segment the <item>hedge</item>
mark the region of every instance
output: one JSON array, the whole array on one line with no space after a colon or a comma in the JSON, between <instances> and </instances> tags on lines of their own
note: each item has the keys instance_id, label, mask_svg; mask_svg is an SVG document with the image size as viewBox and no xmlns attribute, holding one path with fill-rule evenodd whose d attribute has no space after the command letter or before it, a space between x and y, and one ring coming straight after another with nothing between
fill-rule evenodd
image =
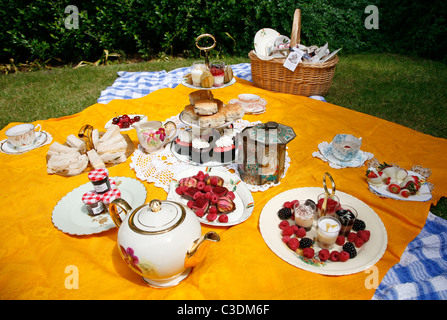
<instances>
[{"instance_id":1,"label":"hedge","mask_svg":"<svg viewBox=\"0 0 447 320\"><path fill-rule=\"evenodd\" d=\"M26 1L4 0L0 10L0 62L7 62L11 57L15 61L60 59L64 62L99 59L104 49L129 54L138 54L148 57L163 53L188 57L198 57L199 51L195 46L195 38L202 33L212 33L218 42L214 54L246 56L253 47L254 36L259 29L267 27L275 29L282 34L290 35L294 10L299 7L302 11L302 24L301 43L309 45L324 45L327 41L332 49L343 48L342 53L355 53L369 51L386 51L410 54L446 61L447 44L446 7L438 0L426 5L422 1L372 0L347 1L339 0L317 0L303 1L281 0L217 0L213 1L195 0L98 0L86 1L38 0ZM369 14L364 12L367 5L376 5L379 11L379 29L366 29L364 23ZM64 9L71 4L79 9L79 28L68 29L64 26L69 15Z\"/></svg>"}]
</instances>

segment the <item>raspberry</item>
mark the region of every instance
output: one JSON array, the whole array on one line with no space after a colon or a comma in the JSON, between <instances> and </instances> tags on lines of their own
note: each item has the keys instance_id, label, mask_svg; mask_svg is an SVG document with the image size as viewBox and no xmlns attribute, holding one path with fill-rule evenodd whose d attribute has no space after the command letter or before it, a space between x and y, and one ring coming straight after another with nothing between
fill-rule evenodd
<instances>
[{"instance_id":1,"label":"raspberry","mask_svg":"<svg viewBox=\"0 0 447 320\"><path fill-rule=\"evenodd\" d=\"M211 192L206 192L205 194L205 198L209 200L211 200L211 199L213 195Z\"/></svg>"},{"instance_id":2,"label":"raspberry","mask_svg":"<svg viewBox=\"0 0 447 320\"><path fill-rule=\"evenodd\" d=\"M228 216L225 214L221 214L218 219L219 222L224 223L228 222Z\"/></svg>"},{"instance_id":3,"label":"raspberry","mask_svg":"<svg viewBox=\"0 0 447 320\"><path fill-rule=\"evenodd\" d=\"M191 209L193 206L194 202L195 201L191 200L187 202L187 207Z\"/></svg>"},{"instance_id":4,"label":"raspberry","mask_svg":"<svg viewBox=\"0 0 447 320\"><path fill-rule=\"evenodd\" d=\"M339 260L339 261L343 262L347 261L350 257L350 254L349 253L345 251L341 251L338 258Z\"/></svg>"},{"instance_id":5,"label":"raspberry","mask_svg":"<svg viewBox=\"0 0 447 320\"><path fill-rule=\"evenodd\" d=\"M199 181L197 184L197 189L202 190L204 189L205 185L206 184L202 181Z\"/></svg>"},{"instance_id":6,"label":"raspberry","mask_svg":"<svg viewBox=\"0 0 447 320\"><path fill-rule=\"evenodd\" d=\"M364 240L361 238L359 237L355 239L354 242L355 247L359 248L364 244Z\"/></svg>"},{"instance_id":7,"label":"raspberry","mask_svg":"<svg viewBox=\"0 0 447 320\"><path fill-rule=\"evenodd\" d=\"M334 250L334 251L331 252L330 256L330 260L335 262L338 261L339 257L339 252Z\"/></svg>"},{"instance_id":8,"label":"raspberry","mask_svg":"<svg viewBox=\"0 0 447 320\"><path fill-rule=\"evenodd\" d=\"M291 200L292 209L297 202L299 206L299 200L293 200L292 202Z\"/></svg>"},{"instance_id":9,"label":"raspberry","mask_svg":"<svg viewBox=\"0 0 447 320\"><path fill-rule=\"evenodd\" d=\"M357 252L353 243L352 242L348 242L343 245L343 250L349 253L350 258L352 258L356 257L357 253Z\"/></svg>"},{"instance_id":10,"label":"raspberry","mask_svg":"<svg viewBox=\"0 0 447 320\"><path fill-rule=\"evenodd\" d=\"M330 254L328 249L323 249L319 251L319 257L321 261L327 261L329 259L330 255Z\"/></svg>"},{"instance_id":11,"label":"raspberry","mask_svg":"<svg viewBox=\"0 0 447 320\"><path fill-rule=\"evenodd\" d=\"M213 177L210 179L210 183L212 186L216 186L218 184L218 180L217 177Z\"/></svg>"},{"instance_id":12,"label":"raspberry","mask_svg":"<svg viewBox=\"0 0 447 320\"><path fill-rule=\"evenodd\" d=\"M297 237L302 238L306 236L306 230L304 228L300 227L295 233Z\"/></svg>"},{"instance_id":13,"label":"raspberry","mask_svg":"<svg viewBox=\"0 0 447 320\"><path fill-rule=\"evenodd\" d=\"M182 195L185 189L184 190L183 186L178 186L175 190L175 191L178 195Z\"/></svg>"},{"instance_id":14,"label":"raspberry","mask_svg":"<svg viewBox=\"0 0 447 320\"><path fill-rule=\"evenodd\" d=\"M288 245L290 249L294 250L294 251L298 249L299 245L299 240L296 238L290 238L290 239L287 244Z\"/></svg>"},{"instance_id":15,"label":"raspberry","mask_svg":"<svg viewBox=\"0 0 447 320\"><path fill-rule=\"evenodd\" d=\"M341 236L338 236L336 240L336 244L341 246L342 245L345 243L345 237Z\"/></svg>"},{"instance_id":16,"label":"raspberry","mask_svg":"<svg viewBox=\"0 0 447 320\"><path fill-rule=\"evenodd\" d=\"M203 197L203 193L199 191L198 191L193 195L193 199L196 200L199 198Z\"/></svg>"},{"instance_id":17,"label":"raspberry","mask_svg":"<svg viewBox=\"0 0 447 320\"><path fill-rule=\"evenodd\" d=\"M315 253L313 248L305 248L303 251L303 255L308 258L313 258Z\"/></svg>"},{"instance_id":18,"label":"raspberry","mask_svg":"<svg viewBox=\"0 0 447 320\"><path fill-rule=\"evenodd\" d=\"M210 207L208 211L208 212L212 214L215 213L217 214L217 208L214 206L210 206Z\"/></svg>"},{"instance_id":19,"label":"raspberry","mask_svg":"<svg viewBox=\"0 0 447 320\"><path fill-rule=\"evenodd\" d=\"M364 221L358 219L357 218L354 222L352 229L355 231L364 230L366 227L366 225Z\"/></svg>"},{"instance_id":20,"label":"raspberry","mask_svg":"<svg viewBox=\"0 0 447 320\"><path fill-rule=\"evenodd\" d=\"M298 231L299 227L297 225L294 224L290 226L293 228L294 233L296 233Z\"/></svg>"},{"instance_id":21,"label":"raspberry","mask_svg":"<svg viewBox=\"0 0 447 320\"><path fill-rule=\"evenodd\" d=\"M217 203L218 199L219 199L217 195L213 194L211 198L211 202L213 203Z\"/></svg>"},{"instance_id":22,"label":"raspberry","mask_svg":"<svg viewBox=\"0 0 447 320\"><path fill-rule=\"evenodd\" d=\"M292 227L290 226L286 227L284 230L283 228L282 235L285 236L289 236L293 235L294 232Z\"/></svg>"},{"instance_id":23,"label":"raspberry","mask_svg":"<svg viewBox=\"0 0 447 320\"><path fill-rule=\"evenodd\" d=\"M197 180L202 181L204 180L205 176L204 172L203 171L199 171L195 177Z\"/></svg>"},{"instance_id":24,"label":"raspberry","mask_svg":"<svg viewBox=\"0 0 447 320\"><path fill-rule=\"evenodd\" d=\"M291 202L287 201L283 204L283 207L290 209L293 207Z\"/></svg>"},{"instance_id":25,"label":"raspberry","mask_svg":"<svg viewBox=\"0 0 447 320\"><path fill-rule=\"evenodd\" d=\"M207 216L207 220L209 221L213 221L217 218L217 214L215 213L209 213Z\"/></svg>"},{"instance_id":26,"label":"raspberry","mask_svg":"<svg viewBox=\"0 0 447 320\"><path fill-rule=\"evenodd\" d=\"M212 187L210 185L206 185L203 189L204 192L211 192L212 191Z\"/></svg>"},{"instance_id":27,"label":"raspberry","mask_svg":"<svg viewBox=\"0 0 447 320\"><path fill-rule=\"evenodd\" d=\"M288 227L290 226L288 221L287 220L283 220L279 225L279 228L283 230L287 227Z\"/></svg>"},{"instance_id":28,"label":"raspberry","mask_svg":"<svg viewBox=\"0 0 447 320\"><path fill-rule=\"evenodd\" d=\"M286 244L289 242L290 238L289 236L283 236L282 239L282 241Z\"/></svg>"},{"instance_id":29,"label":"raspberry","mask_svg":"<svg viewBox=\"0 0 447 320\"><path fill-rule=\"evenodd\" d=\"M300 248L308 248L312 246L313 242L310 238L307 238L305 237L300 240Z\"/></svg>"},{"instance_id":30,"label":"raspberry","mask_svg":"<svg viewBox=\"0 0 447 320\"><path fill-rule=\"evenodd\" d=\"M352 242L357 238L357 234L352 232L350 232L347 237L347 241Z\"/></svg>"},{"instance_id":31,"label":"raspberry","mask_svg":"<svg viewBox=\"0 0 447 320\"><path fill-rule=\"evenodd\" d=\"M365 242L367 242L369 240L370 236L370 231L368 230L361 230L357 232L358 237L359 237Z\"/></svg>"},{"instance_id":32,"label":"raspberry","mask_svg":"<svg viewBox=\"0 0 447 320\"><path fill-rule=\"evenodd\" d=\"M235 198L235 195L233 191L228 191L227 196L232 200L236 199Z\"/></svg>"},{"instance_id":33,"label":"raspberry","mask_svg":"<svg viewBox=\"0 0 447 320\"><path fill-rule=\"evenodd\" d=\"M283 207L285 208L281 208L278 212L278 216L281 220L285 220L290 218L292 216L292 212L290 208Z\"/></svg>"}]
</instances>

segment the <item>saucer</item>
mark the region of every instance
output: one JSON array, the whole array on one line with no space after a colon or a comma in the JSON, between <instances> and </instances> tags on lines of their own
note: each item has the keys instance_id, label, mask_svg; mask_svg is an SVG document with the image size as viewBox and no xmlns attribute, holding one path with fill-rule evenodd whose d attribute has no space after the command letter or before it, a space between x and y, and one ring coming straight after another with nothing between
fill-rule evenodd
<instances>
[{"instance_id":1,"label":"saucer","mask_svg":"<svg viewBox=\"0 0 447 320\"><path fill-rule=\"evenodd\" d=\"M7 139L1 141L1 146L0 148L2 152L9 154L20 154L24 153L41 146L47 142L49 136L47 132L43 131L39 131L41 132L36 132L36 140L31 144L27 146L20 147L12 145Z\"/></svg>"},{"instance_id":2,"label":"saucer","mask_svg":"<svg viewBox=\"0 0 447 320\"><path fill-rule=\"evenodd\" d=\"M266 107L267 101L262 98L257 101L246 105L245 105L238 99L233 99L229 101L229 104L240 104L244 109L245 114L253 114L255 115L264 113L266 111Z\"/></svg>"},{"instance_id":3,"label":"saucer","mask_svg":"<svg viewBox=\"0 0 447 320\"><path fill-rule=\"evenodd\" d=\"M348 161L342 161L338 159L333 155L331 143L325 142L319 143L318 147L319 151L313 153L312 156L319 158L324 161L329 163L330 166L337 169L351 167L360 167L364 165L365 161L371 159L375 156L371 153L360 150L357 154L352 160Z\"/></svg>"}]
</instances>

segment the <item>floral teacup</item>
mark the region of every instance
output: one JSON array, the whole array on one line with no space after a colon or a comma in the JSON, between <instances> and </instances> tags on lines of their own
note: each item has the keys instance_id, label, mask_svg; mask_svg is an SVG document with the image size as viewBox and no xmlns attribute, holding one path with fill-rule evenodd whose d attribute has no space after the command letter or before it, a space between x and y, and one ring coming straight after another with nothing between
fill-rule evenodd
<instances>
[{"instance_id":1,"label":"floral teacup","mask_svg":"<svg viewBox=\"0 0 447 320\"><path fill-rule=\"evenodd\" d=\"M40 123L35 126L31 123L24 123L12 127L8 129L5 133L8 138L8 142L14 147L27 147L33 144L36 140L36 129L38 133L41 131L41 127Z\"/></svg>"},{"instance_id":2,"label":"floral teacup","mask_svg":"<svg viewBox=\"0 0 447 320\"><path fill-rule=\"evenodd\" d=\"M159 121L148 121L146 122L138 123L134 123L132 126L136 129L138 138L141 145L147 153L155 153L159 151L176 136L177 128L174 122L169 121L164 124Z\"/></svg>"}]
</instances>

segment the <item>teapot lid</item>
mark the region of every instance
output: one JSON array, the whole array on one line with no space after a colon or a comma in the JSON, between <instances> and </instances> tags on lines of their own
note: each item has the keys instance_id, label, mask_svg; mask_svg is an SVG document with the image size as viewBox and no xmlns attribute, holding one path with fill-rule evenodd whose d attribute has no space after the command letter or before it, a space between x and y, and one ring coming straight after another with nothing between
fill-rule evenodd
<instances>
[{"instance_id":1,"label":"teapot lid","mask_svg":"<svg viewBox=\"0 0 447 320\"><path fill-rule=\"evenodd\" d=\"M162 201L155 199L148 204L145 204L134 210L129 219L129 227L135 232L143 234L159 234L168 232L174 229L183 222L186 216L186 211L184 207L175 202L169 201Z\"/></svg>"},{"instance_id":2,"label":"teapot lid","mask_svg":"<svg viewBox=\"0 0 447 320\"><path fill-rule=\"evenodd\" d=\"M277 144L286 144L292 140L296 137L294 130L290 127L285 125L279 124L275 122L269 121L270 122L257 124L255 126L244 129L244 134L247 134L249 139L254 140L258 142L266 145Z\"/></svg>"}]
</instances>

